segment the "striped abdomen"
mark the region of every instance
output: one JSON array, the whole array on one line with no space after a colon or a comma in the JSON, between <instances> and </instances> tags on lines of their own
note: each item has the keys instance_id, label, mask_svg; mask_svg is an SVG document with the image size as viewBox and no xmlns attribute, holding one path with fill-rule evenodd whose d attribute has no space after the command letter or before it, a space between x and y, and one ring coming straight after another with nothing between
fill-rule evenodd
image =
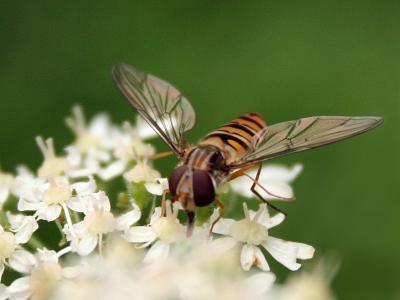
<instances>
[{"instance_id":1,"label":"striped abdomen","mask_svg":"<svg viewBox=\"0 0 400 300\"><path fill-rule=\"evenodd\" d=\"M259 114L253 113L248 113L237 118L217 129L209 134L201 141L199 145L204 146L211 145L217 148L226 155L226 163L230 163L236 161L248 153L253 151L261 137L263 131L266 127L266 122Z\"/></svg>"}]
</instances>

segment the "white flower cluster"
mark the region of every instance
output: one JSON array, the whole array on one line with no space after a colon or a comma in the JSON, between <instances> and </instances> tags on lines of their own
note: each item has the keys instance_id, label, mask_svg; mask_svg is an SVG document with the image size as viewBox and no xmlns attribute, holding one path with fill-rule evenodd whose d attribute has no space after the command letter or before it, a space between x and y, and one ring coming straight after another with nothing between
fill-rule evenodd
<instances>
[{"instance_id":1,"label":"white flower cluster","mask_svg":"<svg viewBox=\"0 0 400 300\"><path fill-rule=\"evenodd\" d=\"M87 124L81 109L76 106L67 123L76 136L75 142L65 148L65 155L57 155L52 139L36 138L44 159L36 173L19 166L15 176L0 171L0 299L22 300L29 299L275 299L276 289L273 284L275 276L271 271L265 255L267 253L290 270L297 270L301 266L298 260L311 259L315 248L305 244L286 241L270 235L269 230L284 221L284 215L280 213L271 216L265 204L260 204L255 212L243 202L243 219L222 218L209 233L210 225L218 215L217 210L196 224L192 238L186 237L182 211L179 204L167 202L165 216L161 212L159 195L168 187L168 181L152 166L150 158L156 153L154 147L144 141L156 134L140 118L134 127L128 124L117 126L111 123L106 115L99 115ZM268 199L294 197L290 184L302 170L300 164L290 168L266 165L259 180L265 188L257 190ZM250 187L252 183L247 176L235 180L226 188L231 194L251 198ZM119 194L112 192L114 185L123 184ZM279 295L285 290L279 286ZM54 237L54 229L60 233Z\"/></svg>"}]
</instances>

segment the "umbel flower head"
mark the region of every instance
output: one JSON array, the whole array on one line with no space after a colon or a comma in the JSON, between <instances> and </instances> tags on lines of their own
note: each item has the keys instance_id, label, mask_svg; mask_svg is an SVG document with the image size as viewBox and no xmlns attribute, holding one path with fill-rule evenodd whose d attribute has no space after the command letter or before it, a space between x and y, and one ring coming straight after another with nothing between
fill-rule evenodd
<instances>
[{"instance_id":1,"label":"umbel flower head","mask_svg":"<svg viewBox=\"0 0 400 300\"><path fill-rule=\"evenodd\" d=\"M217 212L205 215L195 226L193 237L186 237L185 216L179 203L173 203L167 198L162 210L161 194L168 189L168 181L163 173L152 165L151 159L157 152L145 139L155 136L153 130L139 118L135 125L116 125L103 113L86 122L81 108L75 106L72 117L67 118L67 123L75 135L74 141L57 154L52 139L36 138L44 159L38 170L31 171L24 167L19 167L15 175L0 171L0 300L9 299L186 299L280 299L284 289L274 283L275 277L267 263L269 255L293 272L301 267L300 261L313 258L314 248L306 244L282 240L273 234L273 228L284 221L284 215L279 213L271 216L266 205L259 203L257 211L250 210L243 202L243 218L239 219L227 215L218 222L210 234L210 225L217 216ZM267 198L293 198L291 183L303 169L298 163L290 168L283 166L266 166L260 176L260 182L266 189L256 190ZM249 171L248 178L238 178L230 184L230 193L249 198L254 197L249 191L253 174ZM52 234L43 239L47 230Z\"/></svg>"}]
</instances>

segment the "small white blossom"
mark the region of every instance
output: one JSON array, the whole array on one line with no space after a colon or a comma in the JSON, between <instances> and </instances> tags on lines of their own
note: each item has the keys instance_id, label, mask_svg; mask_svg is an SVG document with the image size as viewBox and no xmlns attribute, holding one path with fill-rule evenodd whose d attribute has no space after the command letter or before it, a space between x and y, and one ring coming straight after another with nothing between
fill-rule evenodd
<instances>
[{"instance_id":1,"label":"small white blossom","mask_svg":"<svg viewBox=\"0 0 400 300\"><path fill-rule=\"evenodd\" d=\"M18 209L21 211L35 211L35 216L40 220L54 221L60 216L62 209L68 219L68 208L77 211L78 207L77 198L82 195L86 195L94 192L93 187L94 183L93 180L89 180L89 183L79 182L72 184L69 183L67 178L61 177L52 178L49 182L45 182L28 175L26 176L18 176L16 180L18 184L20 197L18 204ZM77 192L77 197L73 197L73 191Z\"/></svg>"},{"instance_id":2,"label":"small white blossom","mask_svg":"<svg viewBox=\"0 0 400 300\"><path fill-rule=\"evenodd\" d=\"M143 139L146 138L153 137L155 133L150 127L147 123L140 118L137 118L137 122L135 127L132 127L129 123L125 123L123 127L123 131L118 140L115 147L114 154L117 159L125 161L139 160L141 159L155 154L155 148L150 144L144 142ZM149 131L153 133L153 135L148 135Z\"/></svg>"},{"instance_id":3,"label":"small white blossom","mask_svg":"<svg viewBox=\"0 0 400 300\"><path fill-rule=\"evenodd\" d=\"M21 267L18 271L24 274L25 276L19 278L12 282L11 285L6 288L5 293L11 299L25 300L30 299L47 299L51 294L53 290L62 278L68 274L68 269L63 269L58 260L59 256L63 254L61 250L59 253L45 249L38 249L37 257L31 254L28 258L23 258L21 257L19 262Z\"/></svg>"},{"instance_id":4,"label":"small white blossom","mask_svg":"<svg viewBox=\"0 0 400 300\"><path fill-rule=\"evenodd\" d=\"M116 218L114 216L111 212L110 202L107 196L102 190L96 193L89 193L85 195L80 195L76 205L74 207L76 211L84 213L84 220L72 225L72 228L65 226L63 231L66 234L67 240L71 242L72 251L76 252L80 255L85 256L91 253L96 247L98 245L101 252L103 235L111 233L115 230L124 232L141 218L141 213L138 205L133 204L131 210Z\"/></svg>"},{"instance_id":5,"label":"small white blossom","mask_svg":"<svg viewBox=\"0 0 400 300\"><path fill-rule=\"evenodd\" d=\"M111 124L107 115L103 114L96 115L88 125L86 123L82 109L78 106L73 107L73 116L66 119L67 124L75 134L76 138L74 144L66 147L68 162L72 165L68 175L74 178L92 175L97 175L104 180L109 180L116 176L121 174L125 169L126 163L122 161L113 161L111 153L120 135L120 130Z\"/></svg>"},{"instance_id":6,"label":"small white blossom","mask_svg":"<svg viewBox=\"0 0 400 300\"><path fill-rule=\"evenodd\" d=\"M19 272L25 272L27 264L20 262L28 262L28 263L32 261L32 255L29 251L24 250L18 245L25 241L22 240L11 232L5 231L0 224L0 281L4 268L4 262L8 262L9 266L15 270Z\"/></svg>"},{"instance_id":7,"label":"small white blossom","mask_svg":"<svg viewBox=\"0 0 400 300\"><path fill-rule=\"evenodd\" d=\"M300 173L302 170L302 164L297 164L290 168L278 165L264 165L263 167L258 182L260 184L255 186L255 190L261 194L266 199L277 199L281 198L286 199L291 199L294 195L293 190L290 184ZM246 173L252 178L245 176L241 176L232 181L230 184L233 191L247 198L254 198L255 196L250 189L253 183L253 181L256 177L257 169L254 169Z\"/></svg>"},{"instance_id":8,"label":"small white blossom","mask_svg":"<svg viewBox=\"0 0 400 300\"><path fill-rule=\"evenodd\" d=\"M129 182L139 183L140 182L156 182L157 179L161 177L161 175L158 171L154 169L145 161L141 161L136 164L132 169L124 174L124 178Z\"/></svg>"},{"instance_id":9,"label":"small white blossom","mask_svg":"<svg viewBox=\"0 0 400 300\"><path fill-rule=\"evenodd\" d=\"M67 160L62 157L58 157L55 153L54 144L52 139L50 138L44 141L42 137L37 137L36 140L39 147L44 157L44 161L38 171L38 177L46 179L65 174L69 169L69 164Z\"/></svg>"},{"instance_id":10,"label":"small white blossom","mask_svg":"<svg viewBox=\"0 0 400 300\"><path fill-rule=\"evenodd\" d=\"M162 195L163 191L168 189L168 179L164 178L161 178L161 174L158 171L151 167L147 161L139 161L132 169L128 171L124 174L124 178L127 182L140 183L144 183L147 191L152 194L157 195Z\"/></svg>"},{"instance_id":11,"label":"small white blossom","mask_svg":"<svg viewBox=\"0 0 400 300\"><path fill-rule=\"evenodd\" d=\"M102 248L102 235L113 232L116 226L116 222L111 210L110 202L107 196L103 191L99 191L98 193L90 194L85 197L83 212L85 216L83 221L73 224L72 228L66 227L63 229L68 241L71 241L71 246L73 251L78 252L79 255L87 255L91 253L99 243Z\"/></svg>"},{"instance_id":12,"label":"small white blossom","mask_svg":"<svg viewBox=\"0 0 400 300\"><path fill-rule=\"evenodd\" d=\"M100 152L108 149L112 149L114 140L112 137L117 129L111 124L107 114L99 114L94 117L88 125L86 123L83 111L80 106L74 106L72 110L73 116L66 119L66 123L76 136L76 139L73 146L82 154L94 155L101 159L105 157Z\"/></svg>"},{"instance_id":13,"label":"small white blossom","mask_svg":"<svg viewBox=\"0 0 400 300\"><path fill-rule=\"evenodd\" d=\"M298 270L301 266L296 259L309 259L313 257L314 251L313 247L302 243L292 242L283 240L270 236L268 230L273 227L281 223L284 219L284 215L279 213L271 218L265 204L261 204L257 212L249 211L245 202L243 204L245 219L238 221L231 219L222 219L214 227L213 232L230 236L228 239L233 239L238 243L243 244L240 257L241 265L244 270L248 270L254 265L265 271L270 271L269 266L259 246L261 246L265 249L279 262L290 270Z\"/></svg>"},{"instance_id":14,"label":"small white blossom","mask_svg":"<svg viewBox=\"0 0 400 300\"><path fill-rule=\"evenodd\" d=\"M182 241L185 237L185 231L184 226L180 224L177 218L178 210L178 206L174 205L172 210L169 200L167 201L166 208L166 216L161 216L161 208L156 208L152 216L149 226L136 226L129 228L123 236L128 241L134 243L139 244L143 247L152 246L145 256L145 261L152 262L160 259L164 259L167 257L170 250L170 245Z\"/></svg>"}]
</instances>

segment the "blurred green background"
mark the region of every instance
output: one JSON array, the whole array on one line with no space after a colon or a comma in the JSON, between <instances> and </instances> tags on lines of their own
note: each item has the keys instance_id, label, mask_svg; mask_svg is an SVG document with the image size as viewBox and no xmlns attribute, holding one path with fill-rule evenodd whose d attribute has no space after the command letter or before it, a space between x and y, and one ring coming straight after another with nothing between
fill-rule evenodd
<instances>
[{"instance_id":1,"label":"blurred green background","mask_svg":"<svg viewBox=\"0 0 400 300\"><path fill-rule=\"evenodd\" d=\"M99 111L106 111L117 121L132 119L135 113L123 99L111 80L110 69L115 62L127 62L172 82L191 99L197 113L197 126L188 134L193 142L209 131L236 116L249 111L260 112L271 123L313 115L379 115L385 118L384 125L369 133L345 142L279 159L274 162L290 164L301 162L305 165L304 171L295 183L297 202L280 206L289 214L287 221L273 232L277 236L316 245L319 253L335 252L343 262L332 286L340 299L400 299L400 199L399 195L400 65L400 1L164 1L53 1L0 1L0 86L1 96L0 159L3 169L11 172L20 162L36 168L42 160L34 140L34 135L53 136L59 150L73 138L63 121L73 104L81 103L89 115ZM166 176L176 162L172 157L159 164ZM282 278L288 274L282 266L274 265L274 269ZM167 149L161 141L156 141L160 150Z\"/></svg>"}]
</instances>

